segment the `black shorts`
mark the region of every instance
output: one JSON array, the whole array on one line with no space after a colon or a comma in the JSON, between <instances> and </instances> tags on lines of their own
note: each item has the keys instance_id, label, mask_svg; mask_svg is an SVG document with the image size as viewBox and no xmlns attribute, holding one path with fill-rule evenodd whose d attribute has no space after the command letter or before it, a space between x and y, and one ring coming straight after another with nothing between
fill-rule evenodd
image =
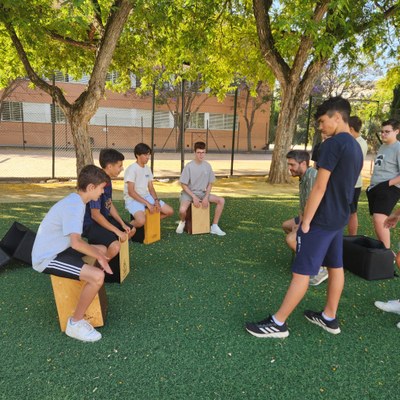
<instances>
[{"instance_id":1,"label":"black shorts","mask_svg":"<svg viewBox=\"0 0 400 400\"><path fill-rule=\"evenodd\" d=\"M396 186L389 186L389 181L385 181L374 186L370 189L367 189L367 194L369 206L369 210L370 214L383 214L389 216L400 198L400 189Z\"/></svg>"},{"instance_id":2,"label":"black shorts","mask_svg":"<svg viewBox=\"0 0 400 400\"><path fill-rule=\"evenodd\" d=\"M47 267L43 271L43 273L50 274L62 277L67 278L78 280L80 276L80 272L82 268L85 263L82 259L85 255L71 248L67 248L67 249L57 255L55 259L51 261Z\"/></svg>"},{"instance_id":3,"label":"black shorts","mask_svg":"<svg viewBox=\"0 0 400 400\"><path fill-rule=\"evenodd\" d=\"M353 214L357 212L359 198L361 191L361 187L359 188L355 188L354 193L353 199L351 204L350 205L350 213Z\"/></svg>"},{"instance_id":4,"label":"black shorts","mask_svg":"<svg viewBox=\"0 0 400 400\"><path fill-rule=\"evenodd\" d=\"M97 222L93 221L91 225L84 230L82 236L88 239L88 244L96 244L103 245L107 247L112 243L119 240L118 236L115 233L108 230L97 223ZM113 218L110 215L107 219L110 223L119 229L119 230L124 231L121 225ZM132 228L132 226L126 222L124 223Z\"/></svg>"}]
</instances>

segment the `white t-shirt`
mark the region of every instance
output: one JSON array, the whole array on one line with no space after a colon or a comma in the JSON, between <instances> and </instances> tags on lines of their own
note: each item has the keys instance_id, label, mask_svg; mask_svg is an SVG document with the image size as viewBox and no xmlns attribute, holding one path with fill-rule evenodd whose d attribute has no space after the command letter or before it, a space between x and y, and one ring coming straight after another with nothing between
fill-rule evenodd
<instances>
[{"instance_id":1,"label":"white t-shirt","mask_svg":"<svg viewBox=\"0 0 400 400\"><path fill-rule=\"evenodd\" d=\"M32 265L35 270L42 272L57 255L71 246L70 234L75 233L81 235L83 227L83 222L86 206L80 195L76 193L72 193L53 205L44 218L39 227L33 247L32 254Z\"/></svg>"},{"instance_id":2,"label":"white t-shirt","mask_svg":"<svg viewBox=\"0 0 400 400\"><path fill-rule=\"evenodd\" d=\"M360 144L363 155L363 160L365 160L367 153L368 147L367 143L363 137L359 136L356 139L356 141ZM356 183L355 188L361 188L362 186L362 174L360 174Z\"/></svg>"},{"instance_id":3,"label":"white t-shirt","mask_svg":"<svg viewBox=\"0 0 400 400\"><path fill-rule=\"evenodd\" d=\"M124 177L124 201L132 200L128 193L128 182L134 183L134 189L142 198L149 194L148 187L149 182L153 181L153 175L150 168L146 164L144 167L140 167L138 163L133 163L125 170Z\"/></svg>"}]
</instances>

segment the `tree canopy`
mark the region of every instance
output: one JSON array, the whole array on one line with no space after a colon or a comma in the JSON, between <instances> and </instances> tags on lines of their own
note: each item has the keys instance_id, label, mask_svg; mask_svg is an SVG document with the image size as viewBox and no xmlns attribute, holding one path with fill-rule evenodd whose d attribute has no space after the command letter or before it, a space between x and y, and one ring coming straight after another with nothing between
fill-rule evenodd
<instances>
[{"instance_id":1,"label":"tree canopy","mask_svg":"<svg viewBox=\"0 0 400 400\"><path fill-rule=\"evenodd\" d=\"M305 2L300 0L282 0L278 2L271 0L253 0L253 4L261 50L266 63L270 67L279 83L281 94L281 107L276 134L275 146L269 178L272 183L284 182L288 178L284 154L289 150L296 127L296 122L300 108L311 92L315 83L329 60L341 59L350 64L356 64L364 60L363 55L373 61L396 43L392 39L398 37L399 17L399 1L391 0L383 2L364 0L322 0Z\"/></svg>"}]
</instances>

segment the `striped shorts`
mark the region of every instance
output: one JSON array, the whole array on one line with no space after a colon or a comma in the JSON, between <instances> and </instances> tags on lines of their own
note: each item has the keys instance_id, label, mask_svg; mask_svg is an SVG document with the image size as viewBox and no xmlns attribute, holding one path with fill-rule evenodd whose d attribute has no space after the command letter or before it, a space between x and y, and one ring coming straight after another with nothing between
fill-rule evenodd
<instances>
[{"instance_id":1,"label":"striped shorts","mask_svg":"<svg viewBox=\"0 0 400 400\"><path fill-rule=\"evenodd\" d=\"M57 255L55 259L50 262L47 267L43 271L43 273L50 274L58 276L72 279L79 280L80 272L82 268L85 263L82 258L85 255L71 248L67 248L67 249Z\"/></svg>"}]
</instances>

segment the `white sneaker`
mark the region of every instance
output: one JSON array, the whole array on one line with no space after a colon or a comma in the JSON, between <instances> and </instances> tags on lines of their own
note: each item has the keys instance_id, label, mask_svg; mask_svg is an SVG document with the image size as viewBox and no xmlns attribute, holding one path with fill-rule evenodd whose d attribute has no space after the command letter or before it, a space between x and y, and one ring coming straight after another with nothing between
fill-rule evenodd
<instances>
[{"instance_id":1,"label":"white sneaker","mask_svg":"<svg viewBox=\"0 0 400 400\"><path fill-rule=\"evenodd\" d=\"M185 221L179 221L178 227L176 229L176 233L178 234L182 234L184 231L185 225Z\"/></svg>"},{"instance_id":2,"label":"white sneaker","mask_svg":"<svg viewBox=\"0 0 400 400\"><path fill-rule=\"evenodd\" d=\"M400 328L400 321L397 325L398 328Z\"/></svg>"},{"instance_id":3,"label":"white sneaker","mask_svg":"<svg viewBox=\"0 0 400 400\"><path fill-rule=\"evenodd\" d=\"M218 225L211 225L210 232L211 234L215 234L221 236L225 236L226 234L225 232L220 229Z\"/></svg>"},{"instance_id":4,"label":"white sneaker","mask_svg":"<svg viewBox=\"0 0 400 400\"><path fill-rule=\"evenodd\" d=\"M327 279L328 279L328 272L326 268L321 267L317 275L313 276L310 277L309 285L312 286L316 286L318 285Z\"/></svg>"},{"instance_id":5,"label":"white sneaker","mask_svg":"<svg viewBox=\"0 0 400 400\"><path fill-rule=\"evenodd\" d=\"M83 319L75 323L71 323L71 318L69 318L67 324L66 330L65 332L69 337L86 342L94 342L100 340L102 336L101 333L94 329L94 327L88 322Z\"/></svg>"},{"instance_id":6,"label":"white sneaker","mask_svg":"<svg viewBox=\"0 0 400 400\"><path fill-rule=\"evenodd\" d=\"M400 314L400 300L391 300L387 302L377 301L374 302L375 306L381 310L386 311L384 312L389 312L393 313Z\"/></svg>"}]
</instances>

